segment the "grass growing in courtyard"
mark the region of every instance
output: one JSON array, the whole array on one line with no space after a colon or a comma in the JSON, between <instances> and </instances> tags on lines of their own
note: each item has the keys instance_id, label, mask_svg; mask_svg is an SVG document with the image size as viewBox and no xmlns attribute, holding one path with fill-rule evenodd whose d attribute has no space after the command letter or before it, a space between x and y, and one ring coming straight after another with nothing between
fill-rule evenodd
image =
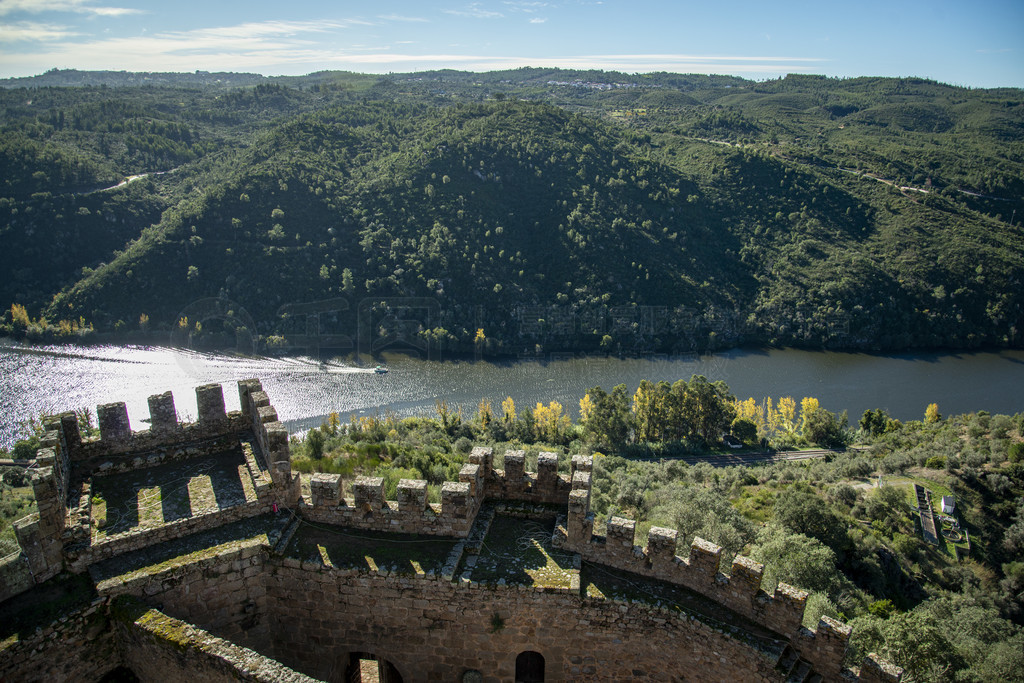
<instances>
[{"instance_id":1,"label":"grass growing in courtyard","mask_svg":"<svg viewBox=\"0 0 1024 683\"><path fill-rule=\"evenodd\" d=\"M321 561L334 567L368 569L373 571L384 568L402 573L413 574L430 572L439 573L456 543L455 539L433 536L375 532L312 524L304 521L299 527L285 553L304 561Z\"/></svg>"},{"instance_id":2,"label":"grass growing in courtyard","mask_svg":"<svg viewBox=\"0 0 1024 683\"><path fill-rule=\"evenodd\" d=\"M552 548L551 541L555 523L554 517L541 520L517 518L497 515L492 523L472 573L472 580L477 581L495 583L503 579L506 584L522 584L548 587L569 588L574 572L572 554Z\"/></svg>"},{"instance_id":3,"label":"grass growing in courtyard","mask_svg":"<svg viewBox=\"0 0 1024 683\"><path fill-rule=\"evenodd\" d=\"M92 488L93 502L92 516L96 524L97 539L129 531L138 527L152 527L209 512L220 510L256 499L243 455L238 448L214 456L173 463L116 475L95 477Z\"/></svg>"}]
</instances>

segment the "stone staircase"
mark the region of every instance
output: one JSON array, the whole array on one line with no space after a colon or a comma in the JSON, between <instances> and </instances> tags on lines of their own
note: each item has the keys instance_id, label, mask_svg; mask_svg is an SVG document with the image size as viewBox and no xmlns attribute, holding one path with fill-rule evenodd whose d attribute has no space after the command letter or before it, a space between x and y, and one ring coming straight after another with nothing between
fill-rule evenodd
<instances>
[{"instance_id":1,"label":"stone staircase","mask_svg":"<svg viewBox=\"0 0 1024 683\"><path fill-rule=\"evenodd\" d=\"M822 683L823 677L815 672L811 664L800 658L797 652L787 645L780 657L775 668L784 675L786 683Z\"/></svg>"}]
</instances>

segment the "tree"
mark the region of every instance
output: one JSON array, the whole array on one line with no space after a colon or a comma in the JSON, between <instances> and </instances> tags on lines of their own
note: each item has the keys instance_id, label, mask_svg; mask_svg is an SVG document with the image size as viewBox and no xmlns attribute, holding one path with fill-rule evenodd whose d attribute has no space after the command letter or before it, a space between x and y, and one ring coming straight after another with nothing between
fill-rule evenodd
<instances>
[{"instance_id":1,"label":"tree","mask_svg":"<svg viewBox=\"0 0 1024 683\"><path fill-rule=\"evenodd\" d=\"M690 425L694 435L699 436L707 443L716 443L722 433L727 430L735 414L734 403L735 399L729 392L727 385L723 381L709 382L703 375L694 375L686 385L686 390L682 403L683 419Z\"/></svg>"},{"instance_id":2,"label":"tree","mask_svg":"<svg viewBox=\"0 0 1024 683\"><path fill-rule=\"evenodd\" d=\"M753 444L757 439L757 427L755 423L749 419L738 417L731 423L731 433L742 442L746 444Z\"/></svg>"},{"instance_id":3,"label":"tree","mask_svg":"<svg viewBox=\"0 0 1024 683\"><path fill-rule=\"evenodd\" d=\"M773 511L775 521L793 531L816 539L839 553L847 543L846 525L838 515L832 511L824 500L811 491L794 486L782 492L775 501Z\"/></svg>"},{"instance_id":4,"label":"tree","mask_svg":"<svg viewBox=\"0 0 1024 683\"><path fill-rule=\"evenodd\" d=\"M848 437L846 433L847 415L845 410L839 417L829 411L820 408L804 416L805 422L805 430L804 437L810 442L828 448L835 448L845 446Z\"/></svg>"},{"instance_id":5,"label":"tree","mask_svg":"<svg viewBox=\"0 0 1024 683\"><path fill-rule=\"evenodd\" d=\"M632 418L626 386L621 384L614 387L610 395L600 387L595 387L586 392L593 406L588 417L582 426L591 441L603 448L616 449L627 443L632 425Z\"/></svg>"},{"instance_id":6,"label":"tree","mask_svg":"<svg viewBox=\"0 0 1024 683\"><path fill-rule=\"evenodd\" d=\"M320 459L323 455L323 451L325 440L323 432L319 429L311 429L307 435L306 440L310 457L314 459Z\"/></svg>"},{"instance_id":7,"label":"tree","mask_svg":"<svg viewBox=\"0 0 1024 683\"><path fill-rule=\"evenodd\" d=\"M777 524L769 524L758 531L757 542L750 554L751 558L765 565L762 585L768 590L780 581L806 590L830 593L841 583L835 552L819 540L799 533L793 533Z\"/></svg>"},{"instance_id":8,"label":"tree","mask_svg":"<svg viewBox=\"0 0 1024 683\"><path fill-rule=\"evenodd\" d=\"M925 413L925 423L931 424L939 422L942 418L939 412L937 403L930 403L927 407Z\"/></svg>"}]
</instances>

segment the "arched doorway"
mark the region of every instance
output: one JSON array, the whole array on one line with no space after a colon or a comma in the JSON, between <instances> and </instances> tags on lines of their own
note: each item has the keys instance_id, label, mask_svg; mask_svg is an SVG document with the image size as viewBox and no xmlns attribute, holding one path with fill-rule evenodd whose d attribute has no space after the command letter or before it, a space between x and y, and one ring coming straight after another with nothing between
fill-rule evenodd
<instances>
[{"instance_id":1,"label":"arched doorway","mask_svg":"<svg viewBox=\"0 0 1024 683\"><path fill-rule=\"evenodd\" d=\"M389 661L372 654L363 652L352 652L349 656L349 660L346 669L344 681L348 683L403 683L403 678L394 665Z\"/></svg>"},{"instance_id":2,"label":"arched doorway","mask_svg":"<svg viewBox=\"0 0 1024 683\"><path fill-rule=\"evenodd\" d=\"M517 656L516 660L515 683L544 683L544 658L540 653L533 651L524 651Z\"/></svg>"}]
</instances>

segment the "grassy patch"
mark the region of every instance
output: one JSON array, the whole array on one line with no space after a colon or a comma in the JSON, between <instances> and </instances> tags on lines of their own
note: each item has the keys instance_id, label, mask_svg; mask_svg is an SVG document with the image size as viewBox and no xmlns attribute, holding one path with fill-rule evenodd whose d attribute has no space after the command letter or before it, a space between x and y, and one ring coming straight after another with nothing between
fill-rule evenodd
<instances>
[{"instance_id":1,"label":"grassy patch","mask_svg":"<svg viewBox=\"0 0 1024 683\"><path fill-rule=\"evenodd\" d=\"M238 521L217 528L122 555L97 564L90 568L90 574L97 583L117 576L128 577L142 573L151 573L175 566L185 565L224 552L240 542L258 540L269 545L276 541L289 519L286 515L263 515Z\"/></svg>"},{"instance_id":2,"label":"grassy patch","mask_svg":"<svg viewBox=\"0 0 1024 683\"><path fill-rule=\"evenodd\" d=\"M93 518L97 525L96 536L100 538L130 531L139 527L152 527L209 512L220 510L255 499L243 454L239 447L214 456L158 466L117 475L94 477L91 491L95 500Z\"/></svg>"},{"instance_id":3,"label":"grassy patch","mask_svg":"<svg viewBox=\"0 0 1024 683\"><path fill-rule=\"evenodd\" d=\"M555 521L554 517L541 520L524 519L497 515L492 523L472 574L472 580L493 583L503 580L507 584L537 585L547 587L569 588L574 572L572 554L552 548L551 542Z\"/></svg>"},{"instance_id":4,"label":"grassy patch","mask_svg":"<svg viewBox=\"0 0 1024 683\"><path fill-rule=\"evenodd\" d=\"M321 561L334 567L367 569L374 570L385 568L401 573L412 574L431 572L439 573L457 541L451 538L410 534L397 534L367 531L305 523L300 525L285 553L302 561Z\"/></svg>"}]
</instances>

